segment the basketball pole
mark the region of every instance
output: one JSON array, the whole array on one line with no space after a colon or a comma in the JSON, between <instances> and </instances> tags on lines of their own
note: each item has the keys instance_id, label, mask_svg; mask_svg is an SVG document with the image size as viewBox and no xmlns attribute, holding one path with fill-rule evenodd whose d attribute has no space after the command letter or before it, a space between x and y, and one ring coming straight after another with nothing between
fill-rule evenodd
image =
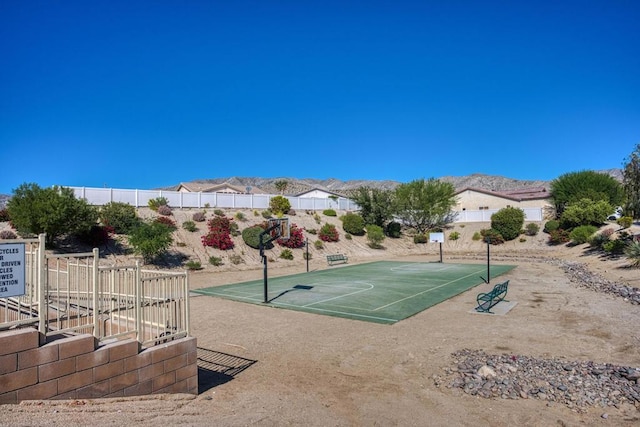
<instances>
[{"instance_id":1,"label":"basketball pole","mask_svg":"<svg viewBox=\"0 0 640 427\"><path fill-rule=\"evenodd\" d=\"M491 240L488 236L485 240L487 243L487 279L486 279L481 276L481 278L486 282L484 283L490 284L490 244Z\"/></svg>"},{"instance_id":2,"label":"basketball pole","mask_svg":"<svg viewBox=\"0 0 640 427\"><path fill-rule=\"evenodd\" d=\"M309 249L308 236L305 240L306 246L306 271L309 272Z\"/></svg>"},{"instance_id":3,"label":"basketball pole","mask_svg":"<svg viewBox=\"0 0 640 427\"><path fill-rule=\"evenodd\" d=\"M280 227L280 223L278 223L262 231L259 236L259 245L260 255L264 264L263 269L264 295L263 303L269 303L268 296L268 262L267 257L264 253L264 245L271 242L275 239L269 235L270 233ZM263 242L263 235L268 235L271 237L265 242Z\"/></svg>"}]
</instances>

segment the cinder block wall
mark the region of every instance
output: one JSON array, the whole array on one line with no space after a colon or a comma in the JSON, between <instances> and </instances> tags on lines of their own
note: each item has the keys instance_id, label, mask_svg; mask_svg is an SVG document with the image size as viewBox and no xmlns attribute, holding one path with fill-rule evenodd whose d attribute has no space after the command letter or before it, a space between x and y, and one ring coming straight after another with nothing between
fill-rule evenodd
<instances>
[{"instance_id":1,"label":"cinder block wall","mask_svg":"<svg viewBox=\"0 0 640 427\"><path fill-rule=\"evenodd\" d=\"M91 335L81 335L58 339L39 346L39 332L34 329L20 329L0 332L0 404L17 403L23 400L72 399L134 396L161 393L183 393L198 394L197 369L197 346L195 337L188 337L172 341L140 351L138 342L130 339L99 346L97 340Z\"/></svg>"}]
</instances>

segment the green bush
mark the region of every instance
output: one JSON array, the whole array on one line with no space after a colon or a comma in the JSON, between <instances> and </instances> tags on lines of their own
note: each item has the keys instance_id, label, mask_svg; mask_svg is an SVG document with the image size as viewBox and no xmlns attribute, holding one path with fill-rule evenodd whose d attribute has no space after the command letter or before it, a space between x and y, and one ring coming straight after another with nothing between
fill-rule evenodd
<instances>
[{"instance_id":1,"label":"green bush","mask_svg":"<svg viewBox=\"0 0 640 427\"><path fill-rule=\"evenodd\" d=\"M383 228L374 224L370 224L366 226L367 239L369 242L369 246L376 249L382 247L381 243L384 241L385 237Z\"/></svg>"},{"instance_id":2,"label":"green bush","mask_svg":"<svg viewBox=\"0 0 640 427\"><path fill-rule=\"evenodd\" d=\"M545 225L543 231L550 234L552 232L560 228L560 222L556 220L550 220L545 223Z\"/></svg>"},{"instance_id":3,"label":"green bush","mask_svg":"<svg viewBox=\"0 0 640 427\"><path fill-rule=\"evenodd\" d=\"M501 233L494 229L484 229L480 231L480 233L484 242L487 242L492 245L496 245L503 244L505 240L504 239Z\"/></svg>"},{"instance_id":4,"label":"green bush","mask_svg":"<svg viewBox=\"0 0 640 427\"><path fill-rule=\"evenodd\" d=\"M132 230L129 236L129 243L133 248L135 253L141 255L145 262L150 262L167 251L172 242L172 230L167 225L154 221L152 222L144 222Z\"/></svg>"},{"instance_id":5,"label":"green bush","mask_svg":"<svg viewBox=\"0 0 640 427\"><path fill-rule=\"evenodd\" d=\"M506 207L493 214L491 217L491 229L495 230L507 241L513 240L519 236L523 227L525 215L523 209L511 207Z\"/></svg>"},{"instance_id":6,"label":"green bush","mask_svg":"<svg viewBox=\"0 0 640 427\"><path fill-rule=\"evenodd\" d=\"M224 217L225 215L224 211L220 209L214 209L213 214L220 217Z\"/></svg>"},{"instance_id":7,"label":"green bush","mask_svg":"<svg viewBox=\"0 0 640 427\"><path fill-rule=\"evenodd\" d=\"M139 225L141 221L137 215L136 210L133 206L126 203L118 202L111 202L101 207L99 212L100 222L104 225L112 228L115 233L120 234L128 234L131 230Z\"/></svg>"},{"instance_id":8,"label":"green bush","mask_svg":"<svg viewBox=\"0 0 640 427\"><path fill-rule=\"evenodd\" d=\"M600 233L593 235L589 241L590 246L596 249L598 249L602 250L604 245L605 244L611 240L611 233L605 233L606 229L601 233Z\"/></svg>"},{"instance_id":9,"label":"green bush","mask_svg":"<svg viewBox=\"0 0 640 427\"><path fill-rule=\"evenodd\" d=\"M321 240L316 240L314 243L314 247L317 249L323 249L324 247L323 241Z\"/></svg>"},{"instance_id":10,"label":"green bush","mask_svg":"<svg viewBox=\"0 0 640 427\"><path fill-rule=\"evenodd\" d=\"M569 237L573 243L578 244L583 244L589 242L592 237L596 232L598 230L597 227L590 225L582 225L571 230Z\"/></svg>"},{"instance_id":11,"label":"green bush","mask_svg":"<svg viewBox=\"0 0 640 427\"><path fill-rule=\"evenodd\" d=\"M271 210L267 209L263 211L262 212L262 217L266 219L269 219L273 217Z\"/></svg>"},{"instance_id":12,"label":"green bush","mask_svg":"<svg viewBox=\"0 0 640 427\"><path fill-rule=\"evenodd\" d=\"M460 233L456 231L454 231L449 234L449 240L454 240L454 241L459 239L460 237Z\"/></svg>"},{"instance_id":13,"label":"green bush","mask_svg":"<svg viewBox=\"0 0 640 427\"><path fill-rule=\"evenodd\" d=\"M594 201L588 198L584 198L567 206L560 217L561 227L567 229L571 229L583 225L599 225L605 223L609 215L614 209L607 201L603 200Z\"/></svg>"},{"instance_id":14,"label":"green bush","mask_svg":"<svg viewBox=\"0 0 640 427\"><path fill-rule=\"evenodd\" d=\"M632 266L638 268L640 267L640 242L633 242L628 244L624 251L625 254L629 260Z\"/></svg>"},{"instance_id":15,"label":"green bush","mask_svg":"<svg viewBox=\"0 0 640 427\"><path fill-rule=\"evenodd\" d=\"M399 238L401 235L401 224L398 222L392 221L387 224L386 229L386 235L392 238Z\"/></svg>"},{"instance_id":16,"label":"green bush","mask_svg":"<svg viewBox=\"0 0 640 427\"><path fill-rule=\"evenodd\" d=\"M164 197L159 197L157 198L151 199L148 201L148 205L151 210L156 211L157 211L160 206L168 206L168 200Z\"/></svg>"},{"instance_id":17,"label":"green bush","mask_svg":"<svg viewBox=\"0 0 640 427\"><path fill-rule=\"evenodd\" d=\"M605 243L602 247L604 251L610 254L616 255L623 254L629 245L629 243L623 240L619 239L615 239Z\"/></svg>"},{"instance_id":18,"label":"green bush","mask_svg":"<svg viewBox=\"0 0 640 427\"><path fill-rule=\"evenodd\" d=\"M365 234L365 226L364 219L360 215L352 213L346 213L342 218L343 230L348 233L352 235L361 236Z\"/></svg>"},{"instance_id":19,"label":"green bush","mask_svg":"<svg viewBox=\"0 0 640 427\"><path fill-rule=\"evenodd\" d=\"M202 268L201 262L197 261L189 260L191 261L186 262L185 265L189 270L201 270Z\"/></svg>"},{"instance_id":20,"label":"green bush","mask_svg":"<svg viewBox=\"0 0 640 427\"><path fill-rule=\"evenodd\" d=\"M324 210L323 211L323 215L328 216L334 217L338 215L334 209L326 209Z\"/></svg>"},{"instance_id":21,"label":"green bush","mask_svg":"<svg viewBox=\"0 0 640 427\"><path fill-rule=\"evenodd\" d=\"M172 230L172 231L177 229L177 226L174 220L165 216L161 216L154 219L154 222L158 223L163 224Z\"/></svg>"},{"instance_id":22,"label":"green bush","mask_svg":"<svg viewBox=\"0 0 640 427\"><path fill-rule=\"evenodd\" d=\"M345 234L345 239L348 240L352 240L352 235L348 233Z\"/></svg>"},{"instance_id":23,"label":"green bush","mask_svg":"<svg viewBox=\"0 0 640 427\"><path fill-rule=\"evenodd\" d=\"M234 218L239 221L246 221L246 217L245 217L244 213L240 212L237 212Z\"/></svg>"},{"instance_id":24,"label":"green bush","mask_svg":"<svg viewBox=\"0 0 640 427\"><path fill-rule=\"evenodd\" d=\"M247 228L242 231L242 238L245 243L250 247L255 249L259 249L260 245L260 234L266 230L259 226L253 226ZM267 234L263 238L264 243L263 248L266 249L270 249L274 247L272 242L265 243L270 238Z\"/></svg>"},{"instance_id":25,"label":"green bush","mask_svg":"<svg viewBox=\"0 0 640 427\"><path fill-rule=\"evenodd\" d=\"M185 221L182 225L183 229L184 229L190 232L194 232L198 230L198 229L194 221Z\"/></svg>"},{"instance_id":26,"label":"green bush","mask_svg":"<svg viewBox=\"0 0 640 427\"><path fill-rule=\"evenodd\" d=\"M537 235L540 229L539 225L535 223L530 223L525 226L525 234L529 236L533 236Z\"/></svg>"},{"instance_id":27,"label":"green bush","mask_svg":"<svg viewBox=\"0 0 640 427\"><path fill-rule=\"evenodd\" d=\"M303 259L306 260L311 260L312 258L312 253L307 252L303 252Z\"/></svg>"},{"instance_id":28,"label":"green bush","mask_svg":"<svg viewBox=\"0 0 640 427\"><path fill-rule=\"evenodd\" d=\"M293 260L294 259L293 252L289 249L283 249L280 254L279 257L283 259L289 260Z\"/></svg>"},{"instance_id":29,"label":"green bush","mask_svg":"<svg viewBox=\"0 0 640 427\"><path fill-rule=\"evenodd\" d=\"M306 232L313 235L317 235L318 231L317 229L305 229Z\"/></svg>"},{"instance_id":30,"label":"green bush","mask_svg":"<svg viewBox=\"0 0 640 427\"><path fill-rule=\"evenodd\" d=\"M335 225L329 223L325 223L321 228L318 235L321 240L327 242L335 242L339 241L339 235Z\"/></svg>"},{"instance_id":31,"label":"green bush","mask_svg":"<svg viewBox=\"0 0 640 427\"><path fill-rule=\"evenodd\" d=\"M413 240L415 244L424 244L428 242L428 238L427 235L423 234L416 234L415 236L414 234Z\"/></svg>"},{"instance_id":32,"label":"green bush","mask_svg":"<svg viewBox=\"0 0 640 427\"><path fill-rule=\"evenodd\" d=\"M617 220L617 224L622 228L625 229L630 228L633 223L633 218L629 216L626 216L622 217Z\"/></svg>"},{"instance_id":33,"label":"green bush","mask_svg":"<svg viewBox=\"0 0 640 427\"><path fill-rule=\"evenodd\" d=\"M275 216L279 216L283 215L291 209L291 205L289 200L283 196L279 195L271 198L269 202L269 209L277 215Z\"/></svg>"},{"instance_id":34,"label":"green bush","mask_svg":"<svg viewBox=\"0 0 640 427\"><path fill-rule=\"evenodd\" d=\"M223 263L222 258L214 256L211 256L209 259L209 263L214 266L219 266L223 265Z\"/></svg>"},{"instance_id":35,"label":"green bush","mask_svg":"<svg viewBox=\"0 0 640 427\"><path fill-rule=\"evenodd\" d=\"M477 241L482 240L483 237L481 233L479 232L475 232L472 237L472 238L473 241Z\"/></svg>"}]
</instances>

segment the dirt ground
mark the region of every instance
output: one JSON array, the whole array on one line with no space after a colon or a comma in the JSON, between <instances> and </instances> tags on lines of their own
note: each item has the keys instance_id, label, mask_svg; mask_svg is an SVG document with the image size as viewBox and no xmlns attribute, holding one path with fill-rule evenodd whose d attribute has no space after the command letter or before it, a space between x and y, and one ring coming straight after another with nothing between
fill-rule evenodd
<instances>
[{"instance_id":1,"label":"dirt ground","mask_svg":"<svg viewBox=\"0 0 640 427\"><path fill-rule=\"evenodd\" d=\"M640 367L640 308L619 298L577 287L552 260L569 260L587 264L590 270L612 280L640 287L640 270L627 268L625 260L605 258L582 247L546 246L543 235L528 242L512 242L490 249L493 262L518 265L499 279L510 279L509 300L518 304L504 316L472 313L477 292L489 290L484 284L395 324L384 325L234 302L207 296L191 297L191 334L196 337L201 368L199 395L163 395L138 398L71 401L31 401L16 405L0 405L0 425L24 426L45 425L134 425L299 426L529 426L640 425L640 410L630 405L604 408L592 407L581 413L559 404L532 399L485 399L464 394L461 390L435 386L434 378L453 365L451 354L460 349L481 349L488 353L592 361ZM256 263L222 271L204 270L190 274L192 289L261 278L262 268ZM438 257L438 250L432 246L426 253L408 253L402 250L350 252L350 264L385 259L431 262ZM445 243L443 262L486 262L485 246L469 239ZM271 276L303 272L303 263L275 262L269 266ZM331 268L318 256L312 260L311 269ZM468 236L475 230L470 226L458 229Z\"/></svg>"}]
</instances>

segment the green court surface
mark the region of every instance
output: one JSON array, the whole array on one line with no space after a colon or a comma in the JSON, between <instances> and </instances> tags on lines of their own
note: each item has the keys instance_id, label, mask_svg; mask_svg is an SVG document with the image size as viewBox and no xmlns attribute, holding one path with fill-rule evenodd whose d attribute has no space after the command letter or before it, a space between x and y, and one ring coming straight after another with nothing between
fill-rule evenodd
<instances>
[{"instance_id":1,"label":"green court surface","mask_svg":"<svg viewBox=\"0 0 640 427\"><path fill-rule=\"evenodd\" d=\"M337 267L286 276L268 278L268 304L264 303L264 278L252 281L193 290L193 293L213 296L250 303L269 305L275 307L386 324L392 324L415 314L478 285L483 284L487 274L487 265L477 264L460 264L380 261L369 263ZM491 283L498 283L494 278L509 271L515 267L510 265L490 265Z\"/></svg>"}]
</instances>

